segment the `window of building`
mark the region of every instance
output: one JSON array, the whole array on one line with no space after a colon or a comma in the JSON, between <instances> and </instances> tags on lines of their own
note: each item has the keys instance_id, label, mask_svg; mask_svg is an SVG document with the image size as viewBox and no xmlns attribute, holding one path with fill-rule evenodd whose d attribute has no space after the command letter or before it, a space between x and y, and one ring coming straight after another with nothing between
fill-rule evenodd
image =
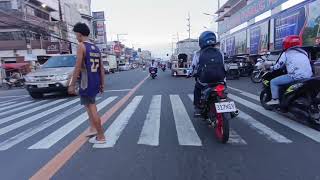
<instances>
[{"instance_id":1,"label":"window of building","mask_svg":"<svg viewBox=\"0 0 320 180\"><path fill-rule=\"evenodd\" d=\"M23 33L23 32L16 31L14 32L0 32L0 41L3 40L1 41L17 40L22 40L26 39L23 37L25 37Z\"/></svg>"},{"instance_id":2,"label":"window of building","mask_svg":"<svg viewBox=\"0 0 320 180\"><path fill-rule=\"evenodd\" d=\"M0 9L4 10L11 9L12 9L11 2L9 1L0 1Z\"/></svg>"},{"instance_id":3,"label":"window of building","mask_svg":"<svg viewBox=\"0 0 320 180\"><path fill-rule=\"evenodd\" d=\"M49 14L40 10L36 9L34 9L35 15L36 16L43 19L47 20L51 19L50 18Z\"/></svg>"}]
</instances>

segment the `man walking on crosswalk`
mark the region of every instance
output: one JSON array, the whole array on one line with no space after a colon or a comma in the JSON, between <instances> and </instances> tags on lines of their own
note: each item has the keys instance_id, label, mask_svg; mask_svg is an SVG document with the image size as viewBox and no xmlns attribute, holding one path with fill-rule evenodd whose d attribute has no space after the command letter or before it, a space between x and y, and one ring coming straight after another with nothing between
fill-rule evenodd
<instances>
[{"instance_id":1,"label":"man walking on crosswalk","mask_svg":"<svg viewBox=\"0 0 320 180\"><path fill-rule=\"evenodd\" d=\"M77 39L79 43L77 51L77 60L76 65L70 85L68 90L70 94L75 94L75 84L80 76L80 85L79 92L81 104L85 106L89 117L91 126L88 136L96 136L88 141L94 144L104 144L106 141L101 123L101 120L97 111L96 102L96 96L99 92L103 94L104 88L104 72L101 60L101 56L99 48L87 40L90 33L89 27L84 23L78 23L74 26L73 30L76 34Z\"/></svg>"}]
</instances>

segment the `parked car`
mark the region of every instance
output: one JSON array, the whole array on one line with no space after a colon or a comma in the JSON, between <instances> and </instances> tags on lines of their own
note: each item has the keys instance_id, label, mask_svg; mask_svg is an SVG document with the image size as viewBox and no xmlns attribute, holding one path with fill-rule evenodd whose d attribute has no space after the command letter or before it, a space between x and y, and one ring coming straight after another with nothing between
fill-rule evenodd
<instances>
[{"instance_id":1,"label":"parked car","mask_svg":"<svg viewBox=\"0 0 320 180\"><path fill-rule=\"evenodd\" d=\"M25 77L25 81L26 88L32 98L42 98L45 93L60 92L67 93L68 85L69 87L69 82L72 76L76 62L76 55L59 55L50 57L48 61L39 69L26 75Z\"/></svg>"}]
</instances>

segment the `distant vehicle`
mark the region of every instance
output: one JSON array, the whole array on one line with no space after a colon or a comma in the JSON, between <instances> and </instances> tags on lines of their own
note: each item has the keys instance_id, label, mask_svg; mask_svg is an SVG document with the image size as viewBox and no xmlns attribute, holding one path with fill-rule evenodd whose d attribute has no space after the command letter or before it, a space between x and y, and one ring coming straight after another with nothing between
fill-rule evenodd
<instances>
[{"instance_id":1,"label":"distant vehicle","mask_svg":"<svg viewBox=\"0 0 320 180\"><path fill-rule=\"evenodd\" d=\"M130 66L127 64L119 64L119 71L126 71L130 70Z\"/></svg>"},{"instance_id":2,"label":"distant vehicle","mask_svg":"<svg viewBox=\"0 0 320 180\"><path fill-rule=\"evenodd\" d=\"M25 85L27 90L32 98L42 98L45 93L60 92L67 93L69 82L72 76L76 62L76 55L59 55L50 57L46 63L39 69L26 75L25 78ZM78 85L77 88L78 90Z\"/></svg>"},{"instance_id":3,"label":"distant vehicle","mask_svg":"<svg viewBox=\"0 0 320 180\"><path fill-rule=\"evenodd\" d=\"M177 42L177 47L176 52L171 58L171 72L172 76L187 76L188 74L188 70L191 66L192 60L194 53L195 52L200 49L199 47L198 40L194 39L188 39L181 41Z\"/></svg>"},{"instance_id":4,"label":"distant vehicle","mask_svg":"<svg viewBox=\"0 0 320 180\"><path fill-rule=\"evenodd\" d=\"M104 71L105 69L105 74L107 74L111 72L110 69L109 62L107 61L103 61Z\"/></svg>"},{"instance_id":5,"label":"distant vehicle","mask_svg":"<svg viewBox=\"0 0 320 180\"><path fill-rule=\"evenodd\" d=\"M106 59L108 63L109 68L109 72L114 73L115 73L115 72L117 69L117 60L115 55L107 55L107 58Z\"/></svg>"}]
</instances>

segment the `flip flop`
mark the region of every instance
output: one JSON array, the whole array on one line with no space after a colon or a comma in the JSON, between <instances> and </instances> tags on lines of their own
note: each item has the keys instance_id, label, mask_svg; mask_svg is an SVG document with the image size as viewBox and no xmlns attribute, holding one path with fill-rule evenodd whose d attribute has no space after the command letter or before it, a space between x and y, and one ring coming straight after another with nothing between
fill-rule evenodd
<instances>
[{"instance_id":1,"label":"flip flop","mask_svg":"<svg viewBox=\"0 0 320 180\"><path fill-rule=\"evenodd\" d=\"M93 137L89 139L89 143L94 144L105 144L106 142L106 140L100 141L96 139L96 135L95 137Z\"/></svg>"},{"instance_id":2,"label":"flip flop","mask_svg":"<svg viewBox=\"0 0 320 180\"><path fill-rule=\"evenodd\" d=\"M98 135L97 134L97 132L89 132L86 136L86 137L90 137Z\"/></svg>"}]
</instances>

